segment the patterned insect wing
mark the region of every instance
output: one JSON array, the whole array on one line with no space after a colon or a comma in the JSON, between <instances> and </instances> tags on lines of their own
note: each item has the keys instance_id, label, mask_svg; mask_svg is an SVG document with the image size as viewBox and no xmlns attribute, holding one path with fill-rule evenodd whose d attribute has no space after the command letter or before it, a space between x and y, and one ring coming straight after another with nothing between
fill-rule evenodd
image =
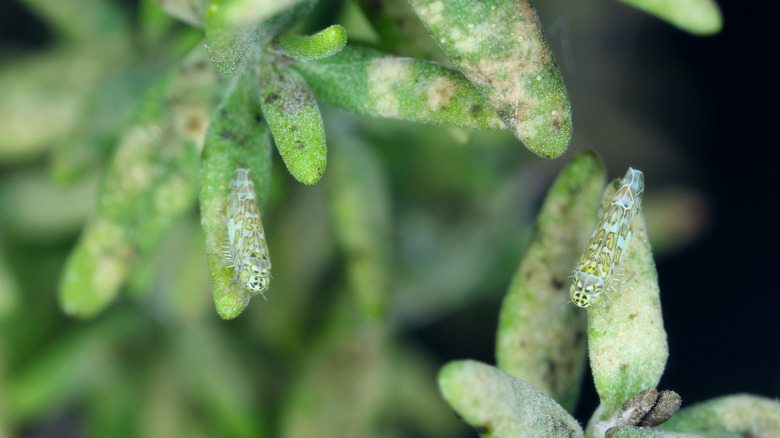
<instances>
[{"instance_id":1,"label":"patterned insect wing","mask_svg":"<svg viewBox=\"0 0 780 438\"><path fill-rule=\"evenodd\" d=\"M253 183L248 169L237 169L232 178L226 215L227 219L228 239L226 244L225 257L230 261L230 266L235 268L238 281L253 293L262 294L268 288L270 281L271 264Z\"/></svg>"},{"instance_id":2,"label":"patterned insect wing","mask_svg":"<svg viewBox=\"0 0 780 438\"><path fill-rule=\"evenodd\" d=\"M644 188L644 177L641 171L629 168L618 189L600 220L589 241L585 251L575 271L570 291L572 302L581 307L587 307L591 305L593 299L608 288L611 284L623 255L627 251L627 247L630 240L633 221L640 207Z\"/></svg>"}]
</instances>

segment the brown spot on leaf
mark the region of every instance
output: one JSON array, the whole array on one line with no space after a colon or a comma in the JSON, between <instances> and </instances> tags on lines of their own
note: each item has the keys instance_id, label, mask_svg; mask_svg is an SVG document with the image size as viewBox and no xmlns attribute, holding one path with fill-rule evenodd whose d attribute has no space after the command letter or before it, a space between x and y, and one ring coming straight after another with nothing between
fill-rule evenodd
<instances>
[{"instance_id":1,"label":"brown spot on leaf","mask_svg":"<svg viewBox=\"0 0 780 438\"><path fill-rule=\"evenodd\" d=\"M275 93L272 93L265 97L264 102L266 104L270 104L274 102L280 98L280 96L279 95Z\"/></svg>"}]
</instances>

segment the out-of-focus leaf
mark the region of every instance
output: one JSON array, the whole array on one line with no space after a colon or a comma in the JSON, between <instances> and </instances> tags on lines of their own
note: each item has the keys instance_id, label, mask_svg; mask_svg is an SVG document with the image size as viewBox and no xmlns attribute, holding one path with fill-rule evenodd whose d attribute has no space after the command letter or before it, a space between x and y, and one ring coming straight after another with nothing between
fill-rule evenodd
<instances>
[{"instance_id":1,"label":"out-of-focus leaf","mask_svg":"<svg viewBox=\"0 0 780 438\"><path fill-rule=\"evenodd\" d=\"M145 91L162 72L160 66L149 62L144 62L138 67L127 66L122 71L106 70L106 76L95 80L88 99L84 104L77 124L65 136L55 139L50 161L51 172L56 180L65 184L70 184L81 179L85 176L93 173L95 168L104 166L123 129L132 123ZM121 64L129 64L134 58L129 56Z\"/></svg>"},{"instance_id":2,"label":"out-of-focus leaf","mask_svg":"<svg viewBox=\"0 0 780 438\"><path fill-rule=\"evenodd\" d=\"M3 219L4 229L13 232L15 237L41 243L71 238L76 235L87 219L88 215L94 204L99 182L98 177L94 172L90 175L85 175L83 180L72 186L65 188L53 185L45 170L11 175L3 181L0 187L0 215Z\"/></svg>"},{"instance_id":3,"label":"out-of-focus leaf","mask_svg":"<svg viewBox=\"0 0 780 438\"><path fill-rule=\"evenodd\" d=\"M556 158L564 153L571 139L572 131L570 103L558 68L542 32L538 18L530 0L507 2L502 0L464 1L409 0L410 5L440 46L491 106L504 122L531 151L544 158Z\"/></svg>"},{"instance_id":4,"label":"out-of-focus leaf","mask_svg":"<svg viewBox=\"0 0 780 438\"><path fill-rule=\"evenodd\" d=\"M279 39L279 47L285 54L293 58L301 60L311 60L325 58L334 55L344 48L347 41L347 33L343 26L337 25L333 25L311 36L306 36L290 34L281 35Z\"/></svg>"},{"instance_id":5,"label":"out-of-focus leaf","mask_svg":"<svg viewBox=\"0 0 780 438\"><path fill-rule=\"evenodd\" d=\"M260 102L274 138L274 142L291 175L304 184L314 184L323 176L327 162L327 149L323 122L314 96L303 78L294 70L287 68L278 68L271 63L266 63L261 67L260 88Z\"/></svg>"},{"instance_id":6,"label":"out-of-focus leaf","mask_svg":"<svg viewBox=\"0 0 780 438\"><path fill-rule=\"evenodd\" d=\"M724 21L717 3L713 0L620 0L620 1L657 17L681 29L696 35L712 35L720 32Z\"/></svg>"},{"instance_id":7,"label":"out-of-focus leaf","mask_svg":"<svg viewBox=\"0 0 780 438\"><path fill-rule=\"evenodd\" d=\"M122 317L103 320L98 326L84 327L74 332L66 334L52 341L50 346L38 354L10 380L7 391L10 410L9 414L14 422L24 422L39 418L68 403L81 399L100 386L110 375L115 366L110 347L115 333L127 330L135 323L133 318Z\"/></svg>"},{"instance_id":8,"label":"out-of-focus leaf","mask_svg":"<svg viewBox=\"0 0 780 438\"><path fill-rule=\"evenodd\" d=\"M282 412L281 435L287 438L306 438L314 436L376 436L378 423L375 419L380 407L388 369L384 360L385 342L381 330L371 328L355 332L351 335L343 331L329 334L312 353L308 367L294 387ZM352 409L346 410L341 408L348 404Z\"/></svg>"},{"instance_id":9,"label":"out-of-focus leaf","mask_svg":"<svg viewBox=\"0 0 780 438\"><path fill-rule=\"evenodd\" d=\"M236 282L235 271L222 256L223 247L228 237L225 210L228 200L231 180L237 168L249 169L253 179L259 209L265 204L269 185L271 165L271 143L269 131L261 112L257 87L257 70L248 67L240 76L232 78L230 88L207 133L202 162L200 203L201 223L203 228L216 308L221 318L232 319L239 315L249 303L250 293L240 282Z\"/></svg>"},{"instance_id":10,"label":"out-of-focus leaf","mask_svg":"<svg viewBox=\"0 0 780 438\"><path fill-rule=\"evenodd\" d=\"M263 47L273 38L306 15L315 4L317 0L278 0L273 2L250 0L214 0L208 5L204 18L206 37L206 43L211 60L220 71L226 74L235 74L241 69L252 46Z\"/></svg>"},{"instance_id":11,"label":"out-of-focus leaf","mask_svg":"<svg viewBox=\"0 0 780 438\"><path fill-rule=\"evenodd\" d=\"M549 191L538 217L534 235L513 279L501 309L496 346L497 364L502 370L528 383L554 399L572 413L578 399L585 358L585 313L574 306L566 303L569 298L570 275L595 225L599 199L605 182L605 172L595 152L586 152L579 155L563 170Z\"/></svg>"},{"instance_id":12,"label":"out-of-focus leaf","mask_svg":"<svg viewBox=\"0 0 780 438\"><path fill-rule=\"evenodd\" d=\"M139 380L147 375L146 373L122 373L118 372L101 382L86 402L85 415L85 430L87 438L100 438L109 436L113 438L130 438L150 435L139 435L139 413L142 408L146 407L152 398L143 398L147 394L142 393L143 385L139 385Z\"/></svg>"},{"instance_id":13,"label":"out-of-focus leaf","mask_svg":"<svg viewBox=\"0 0 780 438\"><path fill-rule=\"evenodd\" d=\"M5 63L4 66L14 66L0 69L0 118L0 162L5 162L29 159L36 156L67 134L77 124L91 89L99 79L106 65L95 61L109 55L94 45L91 52L72 48L55 48L40 55Z\"/></svg>"},{"instance_id":14,"label":"out-of-focus leaf","mask_svg":"<svg viewBox=\"0 0 780 438\"><path fill-rule=\"evenodd\" d=\"M204 14L208 5L213 0L155 0L165 12L174 17L196 27L202 27Z\"/></svg>"},{"instance_id":15,"label":"out-of-focus leaf","mask_svg":"<svg viewBox=\"0 0 780 438\"><path fill-rule=\"evenodd\" d=\"M68 37L84 40L99 39L107 39L118 36L125 36L129 31L130 27L126 15L115 1L107 0L70 0L66 2L47 0L21 0L28 6L47 21L62 34Z\"/></svg>"},{"instance_id":16,"label":"out-of-focus leaf","mask_svg":"<svg viewBox=\"0 0 780 438\"><path fill-rule=\"evenodd\" d=\"M511 376L496 368L476 361L465 360L450 362L441 369L438 380L443 396L461 418L470 425L483 437L506 437L535 436L571 438L584 436L582 430L577 421L568 414L565 409L536 389L521 380Z\"/></svg>"},{"instance_id":17,"label":"out-of-focus leaf","mask_svg":"<svg viewBox=\"0 0 780 438\"><path fill-rule=\"evenodd\" d=\"M384 0L380 2L372 0L359 0L358 3L366 17L372 24L379 37L377 43L382 51L408 57L432 60L442 64L449 64L450 60L446 56L430 37L427 31L405 0Z\"/></svg>"},{"instance_id":18,"label":"out-of-focus leaf","mask_svg":"<svg viewBox=\"0 0 780 438\"><path fill-rule=\"evenodd\" d=\"M0 235L0 322L5 321L8 317L16 312L19 304L19 288L15 277L7 261L3 243L3 236ZM0 357L0 379L2 379L2 371L3 366L2 362L2 357ZM0 343L1 350L3 346ZM0 350L0 356L3 352Z\"/></svg>"},{"instance_id":19,"label":"out-of-focus leaf","mask_svg":"<svg viewBox=\"0 0 780 438\"><path fill-rule=\"evenodd\" d=\"M382 317L385 313L388 290L388 268L390 264L389 250L390 246L390 214L389 197L383 169L371 150L356 140L345 136L337 139L335 149L333 153L332 206L338 238L347 258L347 272L350 287L365 315L372 318Z\"/></svg>"},{"instance_id":20,"label":"out-of-focus leaf","mask_svg":"<svg viewBox=\"0 0 780 438\"><path fill-rule=\"evenodd\" d=\"M644 198L642 206L648 227L651 231L649 235L654 254L663 254L682 249L698 239L708 230L711 220L711 207L701 193L686 189L678 188L669 190L649 192Z\"/></svg>"},{"instance_id":21,"label":"out-of-focus leaf","mask_svg":"<svg viewBox=\"0 0 780 438\"><path fill-rule=\"evenodd\" d=\"M780 404L777 400L746 394L736 394L717 398L682 409L668 421L657 427L660 429L698 434L711 438L726 438L747 437L766 438L777 437L780 432Z\"/></svg>"},{"instance_id":22,"label":"out-of-focus leaf","mask_svg":"<svg viewBox=\"0 0 780 438\"><path fill-rule=\"evenodd\" d=\"M315 92L329 103L349 111L379 117L384 117L447 126L455 126L476 129L500 129L505 127L498 117L466 79L459 73L428 61L392 57L367 48L347 46L336 55L318 61L296 61L293 65L303 76Z\"/></svg>"},{"instance_id":23,"label":"out-of-focus leaf","mask_svg":"<svg viewBox=\"0 0 780 438\"><path fill-rule=\"evenodd\" d=\"M173 367L181 373L181 386L186 389L185 399L194 401L214 428L214 434L233 437L257 437L268 436L264 433L266 420L265 413L260 408L256 395L263 386L253 377L261 374L262 363L253 363L251 371L246 365L246 361L242 359L240 344L232 342L226 334L216 330L212 326L199 325L182 332L176 340L176 361ZM252 354L253 362L259 362L263 359Z\"/></svg>"},{"instance_id":24,"label":"out-of-focus leaf","mask_svg":"<svg viewBox=\"0 0 780 438\"><path fill-rule=\"evenodd\" d=\"M97 214L86 227L65 268L60 287L60 303L66 314L88 318L100 311L115 298L128 272L140 258L145 257L158 246L169 229L193 203L197 195L199 158L206 130L223 88L217 73L206 59L202 49L197 49L177 69L162 79L147 95L134 125L125 132L107 174L98 199Z\"/></svg>"}]
</instances>

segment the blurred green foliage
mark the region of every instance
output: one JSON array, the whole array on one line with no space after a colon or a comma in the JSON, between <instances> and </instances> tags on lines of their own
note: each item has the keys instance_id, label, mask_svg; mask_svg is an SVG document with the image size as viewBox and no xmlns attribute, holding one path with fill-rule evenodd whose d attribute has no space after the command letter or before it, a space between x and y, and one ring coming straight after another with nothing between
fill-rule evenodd
<instances>
[{"instance_id":1,"label":"blurred green foliage","mask_svg":"<svg viewBox=\"0 0 780 438\"><path fill-rule=\"evenodd\" d=\"M446 33L429 2L359 1L142 0L138 2L18 0L49 40L40 47L0 46L0 394L0 437L57 427L60 432L89 437L206 436L266 437L355 436L468 436L472 433L439 397L435 376L442 359L407 334L419 328L501 298L532 231L534 210L560 165L544 163L532 156L556 157L568 148L571 131L568 97L533 8L524 2L518 12L519 34L501 35L485 53L522 53L526 64L474 67L478 62L464 12L450 9L465 40L441 44ZM275 270L268 300L252 306L219 255L225 232L221 212L234 168L251 168ZM695 224L656 235L672 251L679 235L693 239L700 228ZM658 202L657 212L673 204L686 217L686 204L673 195ZM533 114L535 129L523 129L524 114ZM513 22L494 16L503 31ZM491 34L483 26L472 38Z\"/></svg>"}]
</instances>

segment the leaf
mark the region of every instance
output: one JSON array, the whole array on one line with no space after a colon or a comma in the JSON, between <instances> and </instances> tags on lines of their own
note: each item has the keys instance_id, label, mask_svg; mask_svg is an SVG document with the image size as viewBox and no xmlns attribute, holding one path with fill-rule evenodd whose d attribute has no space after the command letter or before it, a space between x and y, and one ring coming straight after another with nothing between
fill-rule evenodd
<instances>
[{"instance_id":1,"label":"leaf","mask_svg":"<svg viewBox=\"0 0 780 438\"><path fill-rule=\"evenodd\" d=\"M581 378L584 370L585 348L585 313L567 302L569 298L570 275L595 226L599 200L605 180L604 167L594 152L586 152L579 155L563 169L548 193L537 220L534 235L513 279L501 309L496 346L496 357L499 368L539 389L572 412L578 399Z\"/></svg>"},{"instance_id":2,"label":"leaf","mask_svg":"<svg viewBox=\"0 0 780 438\"><path fill-rule=\"evenodd\" d=\"M431 60L440 63L449 63L449 59L429 36L427 31L405 0L384 0L380 2L372 0L358 0L359 6L379 36L377 43L380 50L397 55Z\"/></svg>"},{"instance_id":3,"label":"leaf","mask_svg":"<svg viewBox=\"0 0 780 438\"><path fill-rule=\"evenodd\" d=\"M260 88L260 103L269 125L277 148L290 174L303 184L314 184L323 176L327 162L327 149L324 128L319 108L307 84L297 72L288 68L277 68L270 63L266 63L261 67Z\"/></svg>"},{"instance_id":4,"label":"leaf","mask_svg":"<svg viewBox=\"0 0 780 438\"><path fill-rule=\"evenodd\" d=\"M126 36L130 31L130 26L126 15L116 2L109 0L71 0L66 2L43 0L22 0L23 3L32 9L40 16L47 21L61 34L67 37L82 40L100 39L105 40L113 38Z\"/></svg>"},{"instance_id":5,"label":"leaf","mask_svg":"<svg viewBox=\"0 0 780 438\"><path fill-rule=\"evenodd\" d=\"M780 404L777 400L746 394L737 394L718 398L682 409L668 421L657 428L664 430L702 434L710 438L754 437L759 438L765 438L776 437L780 428Z\"/></svg>"},{"instance_id":6,"label":"leaf","mask_svg":"<svg viewBox=\"0 0 780 438\"><path fill-rule=\"evenodd\" d=\"M240 71L251 47L263 47L282 31L299 20L309 12L317 0L280 0L272 2L251 0L214 0L208 5L204 18L206 38L206 44L211 60L220 71L226 74L234 74Z\"/></svg>"},{"instance_id":7,"label":"leaf","mask_svg":"<svg viewBox=\"0 0 780 438\"><path fill-rule=\"evenodd\" d=\"M248 168L252 174L259 209L264 205L268 191L271 168L271 142L268 127L265 122L260 108L256 69L248 68L233 80L227 96L210 125L206 137L202 161L200 202L201 222L204 232L210 273L214 291L214 299L217 311L223 319L232 319L239 315L247 305L251 296L242 284L236 282L234 269L221 257L223 246L228 237L224 210L227 203L231 178L237 168Z\"/></svg>"},{"instance_id":8,"label":"leaf","mask_svg":"<svg viewBox=\"0 0 780 438\"><path fill-rule=\"evenodd\" d=\"M347 34L345 28L339 25L333 25L311 36L305 36L289 34L281 35L279 39L279 44L280 48L286 55L298 60L310 60L326 58L335 54L343 49L347 41Z\"/></svg>"},{"instance_id":9,"label":"leaf","mask_svg":"<svg viewBox=\"0 0 780 438\"><path fill-rule=\"evenodd\" d=\"M624 426L610 428L606 431L605 438L704 438L703 435L683 433L659 430L650 428L644 428Z\"/></svg>"},{"instance_id":10,"label":"leaf","mask_svg":"<svg viewBox=\"0 0 780 438\"><path fill-rule=\"evenodd\" d=\"M494 367L475 361L466 360L449 362L440 370L438 381L444 398L462 419L474 428L483 437L515 437L528 436L561 437L583 437L583 432L577 421L568 414L564 408L538 390L521 380L511 376Z\"/></svg>"},{"instance_id":11,"label":"leaf","mask_svg":"<svg viewBox=\"0 0 780 438\"><path fill-rule=\"evenodd\" d=\"M668 354L668 350L661 312L657 274L649 243L643 215L641 209L635 218L632 231L633 235L619 271L620 278L613 280L614 291L608 291L609 306L602 309L599 302L588 310L588 348L594 381L601 403L590 424L605 420L625 402L646 388L655 388L664 370ZM606 208L619 185L620 180L616 180L605 189L602 205Z\"/></svg>"},{"instance_id":12,"label":"leaf","mask_svg":"<svg viewBox=\"0 0 780 438\"><path fill-rule=\"evenodd\" d=\"M60 286L60 305L66 314L89 318L99 312L115 298L128 273L140 259L149 255L160 243L172 226L192 205L197 195L199 157L206 130L222 90L217 73L207 61L203 49L197 49L175 70L166 76L147 93L135 124L125 131L108 170L98 199L96 216L88 224L70 256L63 273Z\"/></svg>"},{"instance_id":13,"label":"leaf","mask_svg":"<svg viewBox=\"0 0 780 438\"><path fill-rule=\"evenodd\" d=\"M712 0L619 0L654 16L690 33L703 36L716 34L722 29L723 19L718 5Z\"/></svg>"},{"instance_id":14,"label":"leaf","mask_svg":"<svg viewBox=\"0 0 780 438\"><path fill-rule=\"evenodd\" d=\"M350 288L364 314L371 318L383 317L385 313L388 289L390 258L389 254L391 230L390 225L390 203L386 178L378 158L368 147L353 138L343 137L336 140L337 147L333 153L332 208L338 239L347 259L347 274Z\"/></svg>"},{"instance_id":15,"label":"leaf","mask_svg":"<svg viewBox=\"0 0 780 438\"><path fill-rule=\"evenodd\" d=\"M174 17L196 27L203 27L203 17L208 5L212 0L155 0L165 12Z\"/></svg>"},{"instance_id":16,"label":"leaf","mask_svg":"<svg viewBox=\"0 0 780 438\"><path fill-rule=\"evenodd\" d=\"M542 32L538 18L530 0L507 1L497 0L471 1L409 0L410 5L439 45L506 124L530 151L544 158L556 158L564 153L571 139L572 131L570 103L558 68Z\"/></svg>"},{"instance_id":17,"label":"leaf","mask_svg":"<svg viewBox=\"0 0 780 438\"><path fill-rule=\"evenodd\" d=\"M422 123L478 129L500 129L504 127L497 116L462 75L432 62L389 56L367 48L347 46L336 55L317 61L295 61L292 66L301 73L317 95L325 99L328 103L352 112L374 116L406 120Z\"/></svg>"}]
</instances>

